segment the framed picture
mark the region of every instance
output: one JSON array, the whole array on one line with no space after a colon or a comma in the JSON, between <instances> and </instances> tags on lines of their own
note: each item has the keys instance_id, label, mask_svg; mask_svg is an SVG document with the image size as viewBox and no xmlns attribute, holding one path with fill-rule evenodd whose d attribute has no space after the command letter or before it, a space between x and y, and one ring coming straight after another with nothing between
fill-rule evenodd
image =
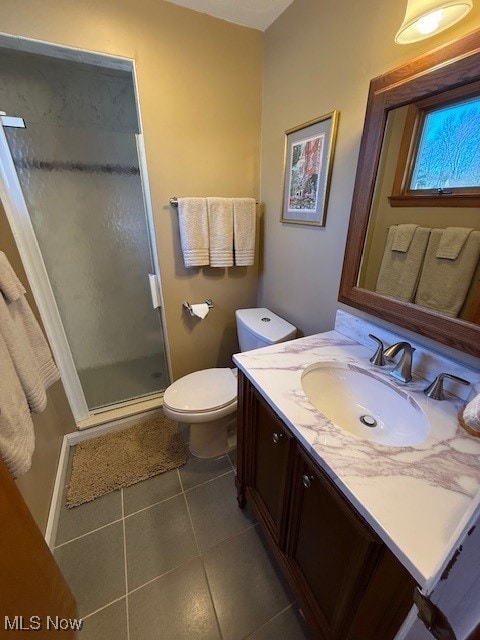
<instances>
[{"instance_id":1,"label":"framed picture","mask_svg":"<svg viewBox=\"0 0 480 640\"><path fill-rule=\"evenodd\" d=\"M319 118L312 120L285 132L284 178L283 203L281 221L287 223L321 226L325 226L325 221L338 123L339 111L334 111Z\"/></svg>"}]
</instances>

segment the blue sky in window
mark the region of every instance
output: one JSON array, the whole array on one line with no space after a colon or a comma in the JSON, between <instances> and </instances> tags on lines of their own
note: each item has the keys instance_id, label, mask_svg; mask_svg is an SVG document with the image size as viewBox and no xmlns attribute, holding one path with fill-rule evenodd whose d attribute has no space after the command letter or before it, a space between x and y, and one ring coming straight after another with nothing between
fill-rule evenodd
<instances>
[{"instance_id":1,"label":"blue sky in window","mask_svg":"<svg viewBox=\"0 0 480 640\"><path fill-rule=\"evenodd\" d=\"M463 187L471 187L480 185L480 97L471 100L432 111L426 116L421 136L410 187L412 190Z\"/></svg>"}]
</instances>

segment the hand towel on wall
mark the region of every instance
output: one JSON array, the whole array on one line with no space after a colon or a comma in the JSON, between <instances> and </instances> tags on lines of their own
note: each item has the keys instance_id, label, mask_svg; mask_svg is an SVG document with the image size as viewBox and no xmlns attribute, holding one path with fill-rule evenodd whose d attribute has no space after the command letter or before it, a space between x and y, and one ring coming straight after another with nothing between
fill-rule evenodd
<instances>
[{"instance_id":1,"label":"hand towel on wall","mask_svg":"<svg viewBox=\"0 0 480 640\"><path fill-rule=\"evenodd\" d=\"M2 350L8 354L8 358L4 357L0 360L1 393L3 397L10 397L10 403L6 403L6 412L2 404L0 416L0 429L2 436L0 452L14 474L23 473L29 468L34 439L33 426L29 412L40 412L44 410L47 402L46 389L59 378L59 373L52 359L48 344L24 296L25 290L16 276L4 253L0 251L0 340ZM19 389L21 389L22 401L18 402ZM19 445L22 450L16 450Z\"/></svg>"},{"instance_id":2,"label":"hand towel on wall","mask_svg":"<svg viewBox=\"0 0 480 640\"><path fill-rule=\"evenodd\" d=\"M473 228L453 227L447 227L442 233L436 254L436 258L444 258L446 259L455 260L458 256L469 236L474 230Z\"/></svg>"},{"instance_id":3,"label":"hand towel on wall","mask_svg":"<svg viewBox=\"0 0 480 640\"><path fill-rule=\"evenodd\" d=\"M208 228L207 205L206 198L178 198L178 215L181 245L185 267L205 266L209 264L209 239Z\"/></svg>"},{"instance_id":4,"label":"hand towel on wall","mask_svg":"<svg viewBox=\"0 0 480 640\"><path fill-rule=\"evenodd\" d=\"M433 229L430 238L425 256L425 260L415 299L416 304L439 311L451 317L458 317L464 302L476 267L480 256L480 231L475 230L468 234L462 247L456 259L444 258L438 258L437 254L443 235L447 230L441 229Z\"/></svg>"},{"instance_id":5,"label":"hand towel on wall","mask_svg":"<svg viewBox=\"0 0 480 640\"><path fill-rule=\"evenodd\" d=\"M380 294L403 301L411 302L414 298L431 229L417 226L414 230L410 243L404 242L401 250L393 250L398 226L393 225L388 231L385 249L377 280L375 291ZM407 234L403 234L404 241ZM413 225L404 225L410 227Z\"/></svg>"},{"instance_id":6,"label":"hand towel on wall","mask_svg":"<svg viewBox=\"0 0 480 640\"><path fill-rule=\"evenodd\" d=\"M228 267L233 266L233 200L230 198L207 198L209 234L209 245L210 266L215 267Z\"/></svg>"},{"instance_id":7,"label":"hand towel on wall","mask_svg":"<svg viewBox=\"0 0 480 640\"><path fill-rule=\"evenodd\" d=\"M255 254L256 205L254 198L233 198L233 204L234 226L234 242L235 264L238 266L246 266L254 264Z\"/></svg>"},{"instance_id":8,"label":"hand towel on wall","mask_svg":"<svg viewBox=\"0 0 480 640\"><path fill-rule=\"evenodd\" d=\"M419 225L413 224L400 224L395 226L394 227L394 237L392 245L392 251L407 252L410 246L414 236L415 232Z\"/></svg>"}]
</instances>

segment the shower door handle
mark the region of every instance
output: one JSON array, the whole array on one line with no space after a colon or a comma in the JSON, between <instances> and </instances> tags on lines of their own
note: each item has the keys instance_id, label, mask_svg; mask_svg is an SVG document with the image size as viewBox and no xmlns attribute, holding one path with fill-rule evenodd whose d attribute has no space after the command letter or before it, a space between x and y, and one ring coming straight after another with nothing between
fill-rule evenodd
<instances>
[{"instance_id":1,"label":"shower door handle","mask_svg":"<svg viewBox=\"0 0 480 640\"><path fill-rule=\"evenodd\" d=\"M149 277L149 283L152 301L153 308L156 309L161 307L161 299L160 286L159 279L157 274L149 274L148 279Z\"/></svg>"}]
</instances>

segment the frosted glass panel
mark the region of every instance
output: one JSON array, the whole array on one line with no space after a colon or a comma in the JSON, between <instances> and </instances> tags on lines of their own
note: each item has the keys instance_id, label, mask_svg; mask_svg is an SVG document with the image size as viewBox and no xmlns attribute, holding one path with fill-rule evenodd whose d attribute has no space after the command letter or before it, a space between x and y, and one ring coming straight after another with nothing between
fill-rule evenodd
<instances>
[{"instance_id":1,"label":"frosted glass panel","mask_svg":"<svg viewBox=\"0 0 480 640\"><path fill-rule=\"evenodd\" d=\"M154 273L139 169L135 134L27 122L27 129L5 129L22 188L89 408L99 407L163 390L168 384L164 345L159 313L152 306L147 273Z\"/></svg>"},{"instance_id":2,"label":"frosted glass panel","mask_svg":"<svg viewBox=\"0 0 480 640\"><path fill-rule=\"evenodd\" d=\"M0 105L7 113L21 116L29 123L56 125L86 129L92 128L135 133L139 133L139 128L133 80L130 72L111 69L74 61L0 48Z\"/></svg>"}]
</instances>

